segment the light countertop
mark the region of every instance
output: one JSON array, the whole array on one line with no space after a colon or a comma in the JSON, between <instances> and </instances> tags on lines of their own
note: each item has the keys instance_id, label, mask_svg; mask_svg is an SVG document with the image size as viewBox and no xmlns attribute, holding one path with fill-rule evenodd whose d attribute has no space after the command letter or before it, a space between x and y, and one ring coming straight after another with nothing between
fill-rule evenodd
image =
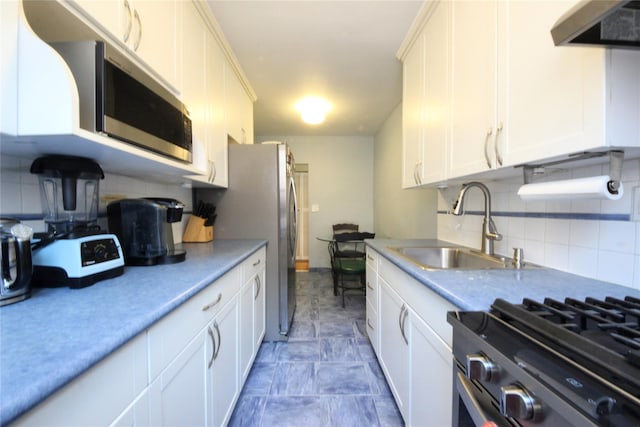
<instances>
[{"instance_id":1,"label":"light countertop","mask_svg":"<svg viewBox=\"0 0 640 427\"><path fill-rule=\"evenodd\" d=\"M4 425L25 412L122 346L247 258L267 242L262 240L215 240L211 243L183 244L187 254L185 262L148 267L125 267L125 273L117 278L101 281L84 289L54 288L34 289L30 299L0 308L0 388L2 396L0 400L0 425Z\"/></svg>"},{"instance_id":2,"label":"light countertop","mask_svg":"<svg viewBox=\"0 0 640 427\"><path fill-rule=\"evenodd\" d=\"M568 297L583 299L589 296L602 299L607 296L622 297L629 295L640 297L640 291L635 289L587 278L548 268L489 270L448 270L430 271L424 270L388 248L390 247L407 246L419 247L424 246L456 246L446 242L429 239L420 240L416 239L401 240L387 239L366 240L367 245L414 278L462 310L469 311L488 310L497 297L512 303L521 303L524 297L540 301L547 297L553 298L561 301Z\"/></svg>"}]
</instances>

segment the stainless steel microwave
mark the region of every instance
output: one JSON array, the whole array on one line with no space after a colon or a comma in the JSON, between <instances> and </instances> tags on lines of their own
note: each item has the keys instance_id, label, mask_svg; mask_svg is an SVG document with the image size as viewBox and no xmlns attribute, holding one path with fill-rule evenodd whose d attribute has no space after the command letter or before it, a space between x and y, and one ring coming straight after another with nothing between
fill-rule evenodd
<instances>
[{"instance_id":1,"label":"stainless steel microwave","mask_svg":"<svg viewBox=\"0 0 640 427\"><path fill-rule=\"evenodd\" d=\"M179 99L126 57L114 48L101 41L74 41L50 43L63 58L72 72L78 88L80 107L80 127L86 130L99 133L128 142L170 157L187 162L192 162L192 135L191 120L186 108Z\"/></svg>"}]
</instances>

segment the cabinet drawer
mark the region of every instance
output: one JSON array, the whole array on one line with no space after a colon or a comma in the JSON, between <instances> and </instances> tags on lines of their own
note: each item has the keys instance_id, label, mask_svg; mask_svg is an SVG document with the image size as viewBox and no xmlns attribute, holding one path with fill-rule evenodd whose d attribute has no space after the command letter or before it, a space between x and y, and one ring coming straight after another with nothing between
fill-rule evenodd
<instances>
[{"instance_id":1,"label":"cabinet drawer","mask_svg":"<svg viewBox=\"0 0 640 427\"><path fill-rule=\"evenodd\" d=\"M379 274L401 297L439 336L445 343L451 346L452 342L452 332L451 327L446 320L446 312L458 310L457 307L440 296L423 284L414 279L386 259L381 257L379 263Z\"/></svg>"},{"instance_id":2,"label":"cabinet drawer","mask_svg":"<svg viewBox=\"0 0 640 427\"><path fill-rule=\"evenodd\" d=\"M149 340L149 369L151 382L163 370L193 338L240 290L241 266L238 266L227 273L150 328L148 332Z\"/></svg>"},{"instance_id":3,"label":"cabinet drawer","mask_svg":"<svg viewBox=\"0 0 640 427\"><path fill-rule=\"evenodd\" d=\"M378 304L378 285L377 274L367 262L366 271L366 299L373 307L377 308Z\"/></svg>"},{"instance_id":4,"label":"cabinet drawer","mask_svg":"<svg viewBox=\"0 0 640 427\"><path fill-rule=\"evenodd\" d=\"M242 267L243 272L242 279L242 283L245 283L258 272L264 268L266 264L266 251L264 247L262 247L243 262Z\"/></svg>"},{"instance_id":5,"label":"cabinet drawer","mask_svg":"<svg viewBox=\"0 0 640 427\"><path fill-rule=\"evenodd\" d=\"M377 272L378 270L378 262L379 254L374 250L368 247L367 246L366 253L366 262L367 266L372 268L373 271Z\"/></svg>"},{"instance_id":6,"label":"cabinet drawer","mask_svg":"<svg viewBox=\"0 0 640 427\"><path fill-rule=\"evenodd\" d=\"M375 352L378 353L379 334L378 327L378 313L376 308L367 300L366 307L366 329L368 337Z\"/></svg>"}]
</instances>

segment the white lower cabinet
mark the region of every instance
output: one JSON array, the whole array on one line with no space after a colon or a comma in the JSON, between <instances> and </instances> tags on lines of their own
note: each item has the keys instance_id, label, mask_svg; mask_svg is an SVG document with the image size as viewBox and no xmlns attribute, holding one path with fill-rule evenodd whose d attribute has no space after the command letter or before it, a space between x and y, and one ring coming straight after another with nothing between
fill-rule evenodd
<instances>
[{"instance_id":1,"label":"white lower cabinet","mask_svg":"<svg viewBox=\"0 0 640 427\"><path fill-rule=\"evenodd\" d=\"M379 344L375 351L383 371L406 425L425 427L442 427L451 425L452 413L452 374L453 358L451 348L451 329L446 320L447 311L456 310L454 306L414 279L374 251L368 249L367 256L371 255L379 259L377 276L378 296L378 313L377 324L379 331ZM374 269L367 269L367 275L374 274ZM373 280L368 276L367 281Z\"/></svg>"},{"instance_id":2,"label":"white lower cabinet","mask_svg":"<svg viewBox=\"0 0 640 427\"><path fill-rule=\"evenodd\" d=\"M240 344L240 368L243 382L247 378L255 357L264 337L266 325L265 312L265 279L264 258L258 258L257 263L262 266L258 271L253 274L249 273L249 279L245 282L240 295L240 335L241 339Z\"/></svg>"},{"instance_id":3,"label":"white lower cabinet","mask_svg":"<svg viewBox=\"0 0 640 427\"><path fill-rule=\"evenodd\" d=\"M221 310L209 327L210 336L213 347L210 353L211 357L207 362L207 366L211 373L211 380L207 387L210 393L210 401L212 405L212 421L206 425L213 426L219 426L226 425L230 418L240 390L240 380L238 342L238 304L236 296L234 301Z\"/></svg>"},{"instance_id":4,"label":"white lower cabinet","mask_svg":"<svg viewBox=\"0 0 640 427\"><path fill-rule=\"evenodd\" d=\"M149 405L150 425L161 426L179 426L183 425L200 426L205 426L208 414L206 386L210 381L210 376L206 366L208 336L203 329L149 386Z\"/></svg>"},{"instance_id":5,"label":"white lower cabinet","mask_svg":"<svg viewBox=\"0 0 640 427\"><path fill-rule=\"evenodd\" d=\"M228 423L249 370L264 336L265 326L264 270L266 250L262 248L138 336L15 422L16 426L147 426L223 426ZM248 289L248 302L244 301L244 289ZM251 278L247 281L242 281L248 274Z\"/></svg>"},{"instance_id":6,"label":"white lower cabinet","mask_svg":"<svg viewBox=\"0 0 640 427\"><path fill-rule=\"evenodd\" d=\"M410 339L410 384L411 408L409 425L443 427L452 425L452 370L453 362L451 348L414 312L410 309L409 320L405 323Z\"/></svg>"},{"instance_id":7,"label":"white lower cabinet","mask_svg":"<svg viewBox=\"0 0 640 427\"><path fill-rule=\"evenodd\" d=\"M410 377L411 373L409 368L410 352L406 323L409 313L406 303L391 288L384 280L379 279L380 293L380 343L378 355L381 365L400 411L405 421L409 419Z\"/></svg>"}]
</instances>

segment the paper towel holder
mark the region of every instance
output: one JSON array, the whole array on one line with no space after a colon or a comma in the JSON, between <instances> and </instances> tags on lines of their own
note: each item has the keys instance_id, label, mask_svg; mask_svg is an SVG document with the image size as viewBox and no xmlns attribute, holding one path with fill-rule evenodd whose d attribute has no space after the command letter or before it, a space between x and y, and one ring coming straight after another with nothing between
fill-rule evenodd
<instances>
[{"instance_id":1,"label":"paper towel holder","mask_svg":"<svg viewBox=\"0 0 640 427\"><path fill-rule=\"evenodd\" d=\"M569 158L565 159L535 164L524 164L514 166L523 168L523 174L524 184L528 184L532 183L534 175L545 174L545 167L576 161L609 156L609 174L610 180L608 183L608 187L612 194L616 194L620 186L624 156L624 151L618 150L611 150L607 152L585 152L576 154L572 154Z\"/></svg>"}]
</instances>

